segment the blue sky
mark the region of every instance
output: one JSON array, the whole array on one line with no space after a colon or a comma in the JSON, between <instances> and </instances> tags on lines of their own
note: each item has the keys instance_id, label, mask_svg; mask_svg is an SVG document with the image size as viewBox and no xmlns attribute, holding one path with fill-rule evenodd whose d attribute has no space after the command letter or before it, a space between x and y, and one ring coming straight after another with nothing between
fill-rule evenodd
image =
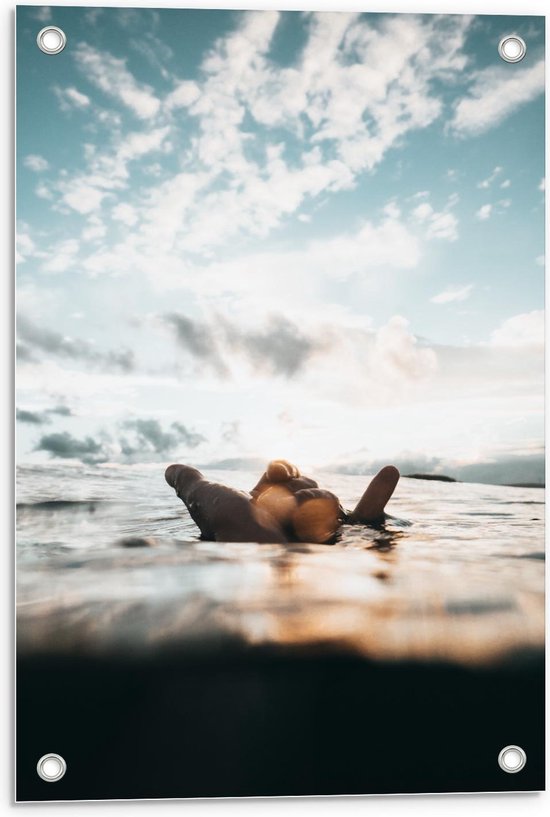
<instances>
[{"instance_id":1,"label":"blue sky","mask_svg":"<svg viewBox=\"0 0 550 817\"><path fill-rule=\"evenodd\" d=\"M18 7L17 17L18 99L17 171L19 358L18 369L19 461L82 460L92 463L185 460L201 463L232 457L288 456L309 467L402 460L442 470L540 455L543 443L544 129L544 19L539 17L447 16ZM50 21L67 32L68 47L55 58L41 54L35 43L37 31ZM527 57L517 66L501 62L496 47L501 35L519 33L528 43Z\"/></svg>"}]
</instances>

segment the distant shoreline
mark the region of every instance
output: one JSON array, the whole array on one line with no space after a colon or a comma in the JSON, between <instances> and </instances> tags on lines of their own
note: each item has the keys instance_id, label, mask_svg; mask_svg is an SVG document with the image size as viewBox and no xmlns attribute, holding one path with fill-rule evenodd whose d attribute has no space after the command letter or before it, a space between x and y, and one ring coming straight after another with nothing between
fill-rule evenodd
<instances>
[{"instance_id":1,"label":"distant shoreline","mask_svg":"<svg viewBox=\"0 0 550 817\"><path fill-rule=\"evenodd\" d=\"M469 482L465 483L462 481L446 475L414 473L416 474L403 474L403 478L432 481L439 481L449 483L463 482L465 484L489 484L504 487L527 488L545 488L545 483L533 483L529 482L523 483L481 483Z\"/></svg>"},{"instance_id":2,"label":"distant shoreline","mask_svg":"<svg viewBox=\"0 0 550 817\"><path fill-rule=\"evenodd\" d=\"M403 477L406 478L422 480L437 481L448 482L453 483L459 481L456 479L446 475L430 474L415 473L413 474L404 474Z\"/></svg>"},{"instance_id":3,"label":"distant shoreline","mask_svg":"<svg viewBox=\"0 0 550 817\"><path fill-rule=\"evenodd\" d=\"M510 484L506 483L504 487L530 488L540 488L545 489L545 483L514 483Z\"/></svg>"}]
</instances>

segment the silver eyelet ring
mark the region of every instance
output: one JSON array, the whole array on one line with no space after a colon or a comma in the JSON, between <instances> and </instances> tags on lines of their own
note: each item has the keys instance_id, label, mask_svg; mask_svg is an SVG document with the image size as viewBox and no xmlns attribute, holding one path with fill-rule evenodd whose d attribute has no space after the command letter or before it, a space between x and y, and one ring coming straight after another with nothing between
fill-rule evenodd
<instances>
[{"instance_id":1,"label":"silver eyelet ring","mask_svg":"<svg viewBox=\"0 0 550 817\"><path fill-rule=\"evenodd\" d=\"M63 30L55 26L49 25L40 30L37 36L37 44L41 51L48 55L55 55L59 53L65 48L67 41L66 35Z\"/></svg>"},{"instance_id":2,"label":"silver eyelet ring","mask_svg":"<svg viewBox=\"0 0 550 817\"><path fill-rule=\"evenodd\" d=\"M498 47L498 51L501 58L505 61L511 63L518 63L525 57L527 49L525 41L519 35L508 35L500 40Z\"/></svg>"},{"instance_id":3,"label":"silver eyelet ring","mask_svg":"<svg viewBox=\"0 0 550 817\"><path fill-rule=\"evenodd\" d=\"M516 745L508 745L501 750L498 756L498 763L502 770L508 773L513 774L517 773L523 769L527 761L527 757L525 751L520 747Z\"/></svg>"},{"instance_id":4,"label":"silver eyelet ring","mask_svg":"<svg viewBox=\"0 0 550 817\"><path fill-rule=\"evenodd\" d=\"M64 776L67 768L66 761L60 755L53 753L48 753L40 758L37 764L37 774L46 782L56 782Z\"/></svg>"}]
</instances>

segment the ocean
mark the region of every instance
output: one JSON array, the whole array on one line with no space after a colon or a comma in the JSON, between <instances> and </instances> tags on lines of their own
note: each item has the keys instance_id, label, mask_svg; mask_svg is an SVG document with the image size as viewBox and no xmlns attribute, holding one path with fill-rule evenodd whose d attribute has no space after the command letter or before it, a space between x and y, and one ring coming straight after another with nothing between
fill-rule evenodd
<instances>
[{"instance_id":1,"label":"ocean","mask_svg":"<svg viewBox=\"0 0 550 817\"><path fill-rule=\"evenodd\" d=\"M183 505L163 480L163 466L85 467L54 465L18 469L18 630L18 791L24 800L412 792L535 790L544 787L544 613L543 490L402 479L387 509L392 516L382 528L346 527L335 545L227 543L202 542ZM319 482L337 493L346 507L352 507L370 478L324 473ZM41 782L35 772L37 758L50 749L64 755L70 770L55 788ZM523 746L529 760L522 774L505 775L497 764L498 751L507 743ZM258 474L208 470L207 476L241 488L253 487Z\"/></svg>"},{"instance_id":2,"label":"ocean","mask_svg":"<svg viewBox=\"0 0 550 817\"><path fill-rule=\"evenodd\" d=\"M111 644L128 637L128 627L139 642L144 634L127 621L119 632L92 625L94 605L128 611L130 602L168 610L203 606L224 614L212 627L219 627L224 617L253 640L313 640L320 636L350 641L370 654L423 655L434 653L478 659L482 653L489 657L523 643L531 644L541 639L544 584L544 492L540 489L402 479L387 509L391 516L382 528L345 526L336 545L266 545L201 541L185 507L163 479L164 465L97 467L53 465L18 468L17 501L18 598L23 640L45 637L44 628L53 612L65 611L64 630L76 616L79 625L71 637L105 639ZM353 508L370 477L322 473L314 477L339 496L345 508ZM207 477L245 490L253 487L259 475L240 471L211 471ZM368 612L368 622L377 621L381 633L392 634L389 643L376 634L360 635L357 612ZM193 614L184 627L186 637L203 633L205 621ZM162 637L175 637L173 625ZM82 604L90 607L87 616L82 615ZM409 625L421 621L421 631Z\"/></svg>"}]
</instances>

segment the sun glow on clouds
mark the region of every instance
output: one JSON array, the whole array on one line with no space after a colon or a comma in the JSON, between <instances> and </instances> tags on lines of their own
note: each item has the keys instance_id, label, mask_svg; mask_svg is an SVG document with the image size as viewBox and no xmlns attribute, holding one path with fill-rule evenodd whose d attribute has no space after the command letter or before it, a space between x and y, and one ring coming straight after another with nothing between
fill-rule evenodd
<instances>
[{"instance_id":1,"label":"sun glow on clouds","mask_svg":"<svg viewBox=\"0 0 550 817\"><path fill-rule=\"evenodd\" d=\"M17 257L36 290L28 299L20 349L20 392L29 412L62 394L76 410L69 416L51 415L51 433L71 433L58 442L124 460L124 447L87 441L94 435L119 439L113 431L133 416L164 418L157 439L171 440L196 461L241 455L287 455L318 464L352 458L367 446L366 458L393 456L404 450L455 456L459 439L465 455L474 457L500 411L492 395L520 387L537 396L540 312L496 314L477 344L441 346L423 332L418 314L452 315L464 300L473 305L482 291L472 270L454 280L444 266L468 241L468 221L485 221L507 209L508 199L491 204L471 199L456 170L441 184L430 172L430 157L410 191L383 190L376 174L418 157L408 152L408 139L436 131L440 151L497 126L541 93L541 62L520 69L517 80L499 70L478 70L465 48L474 19L467 17L334 14L307 14L295 19L304 40L288 60L277 59L277 40L289 20L277 12L244 12L209 42L194 71L179 61L156 22L145 39L138 35L142 11L129 18L120 10L103 10L72 49L66 78L48 86L83 156L54 168L44 141L22 158L25 171L33 176L33 207L38 202L45 217L21 226ZM485 190L510 187L507 163L490 153L470 188ZM124 34L118 47L101 44L101 23L113 15ZM503 425L522 424L526 402L510 400ZM196 434L192 451L170 425L180 420ZM55 284L48 311L35 292ZM470 436L462 430L464 399L470 399ZM26 457L33 447L31 425L23 435ZM63 301L65 281L75 302ZM132 52L143 58L135 73ZM48 230L46 214L53 214L56 222ZM29 455L44 458L50 447ZM429 289L419 284L430 273Z\"/></svg>"},{"instance_id":2,"label":"sun glow on clouds","mask_svg":"<svg viewBox=\"0 0 550 817\"><path fill-rule=\"evenodd\" d=\"M528 346L533 346L536 348L542 348L544 341L544 313L541 309L525 314L521 314L508 319L491 334L491 344L495 346L506 346L514 348Z\"/></svg>"}]
</instances>

